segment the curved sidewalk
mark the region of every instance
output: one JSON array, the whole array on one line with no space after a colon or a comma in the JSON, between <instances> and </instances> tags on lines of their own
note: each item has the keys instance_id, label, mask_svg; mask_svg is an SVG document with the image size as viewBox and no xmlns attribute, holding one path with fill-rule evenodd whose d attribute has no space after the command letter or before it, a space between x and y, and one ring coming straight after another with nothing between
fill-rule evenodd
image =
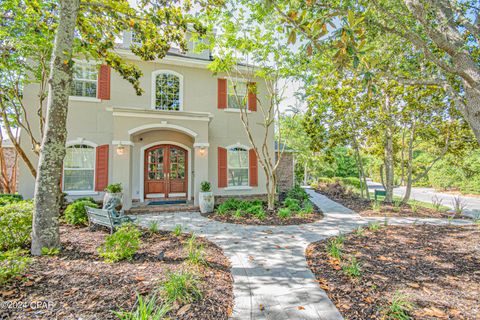
<instances>
[{"instance_id":1,"label":"curved sidewalk","mask_svg":"<svg viewBox=\"0 0 480 320\"><path fill-rule=\"evenodd\" d=\"M385 218L365 218L335 202L311 190L307 190L313 202L324 212L325 216L323 220L310 224L290 226L249 226L223 223L207 219L196 212L145 215L138 218L141 224L147 226L150 221L157 221L162 229L172 229L177 225L181 225L183 230L205 236L223 248L224 252L231 259L234 284L235 305L232 319L273 319L277 320L288 319L323 319L327 320L342 319L341 315L325 293L319 286L307 265L304 253L309 243L342 233L348 233L359 226L375 221L383 221ZM389 218L389 224L402 224L416 222L438 224L449 223L444 219ZM466 223L463 221L452 221L457 224Z\"/></svg>"}]
</instances>

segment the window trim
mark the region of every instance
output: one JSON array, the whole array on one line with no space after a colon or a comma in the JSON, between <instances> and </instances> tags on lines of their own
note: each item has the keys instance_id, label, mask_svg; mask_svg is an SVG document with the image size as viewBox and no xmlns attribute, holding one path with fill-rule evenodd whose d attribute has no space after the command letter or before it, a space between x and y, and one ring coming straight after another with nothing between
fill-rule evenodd
<instances>
[{"instance_id":1,"label":"window trim","mask_svg":"<svg viewBox=\"0 0 480 320\"><path fill-rule=\"evenodd\" d=\"M97 77L96 80L84 79L78 79L79 81L96 82L96 92L95 97L80 96L74 95L69 94L69 99L73 101L77 101L96 102L101 102L101 101L98 97L99 83L98 85L99 72L98 68L99 64L99 63L91 61L76 59L72 59L75 63L73 67L75 67L75 64L82 65L88 65L93 66L98 69L97 70L97 74L96 72ZM73 75L72 76L72 84L75 79Z\"/></svg>"},{"instance_id":2,"label":"window trim","mask_svg":"<svg viewBox=\"0 0 480 320\"><path fill-rule=\"evenodd\" d=\"M94 152L93 175L94 176L93 183L93 189L91 190L73 190L67 191L63 188L65 188L65 181L64 183L65 173L64 175L65 168L63 164L62 165L62 192L68 193L66 194L69 195L94 195L99 193L95 191L96 177L96 149L98 145L90 141L85 140L81 138L77 139L68 141L66 144L66 149L72 146L77 145L85 145L93 148Z\"/></svg>"},{"instance_id":3,"label":"window trim","mask_svg":"<svg viewBox=\"0 0 480 320\"><path fill-rule=\"evenodd\" d=\"M229 83L232 82L241 82L246 84L246 100L245 111L250 112L248 102L248 98L249 92L248 83L249 83L248 79L242 78L230 77L226 77L227 85L226 87L227 89L226 93L227 97L227 106L224 110L227 112L240 112L240 108L234 108L229 106L229 101L228 96L229 98Z\"/></svg>"},{"instance_id":4,"label":"window trim","mask_svg":"<svg viewBox=\"0 0 480 320\"><path fill-rule=\"evenodd\" d=\"M184 90L183 92L184 82L183 75L175 71L166 69L160 69L152 72L151 79L151 109L158 111L183 111L183 98ZM176 76L179 78L179 109L177 110L166 110L156 109L156 79L159 74L168 74Z\"/></svg>"},{"instance_id":5,"label":"window trim","mask_svg":"<svg viewBox=\"0 0 480 320\"><path fill-rule=\"evenodd\" d=\"M247 190L251 189L250 182L250 156L249 151L251 148L246 146L239 143L231 145L230 145L226 147L227 153L227 167L226 165L227 173L227 187L223 188L226 190ZM239 186L233 186L229 185L229 181L228 177L230 166L229 168L229 163L228 159L229 155L229 149L231 149L232 148L240 148L244 149L247 153L247 185Z\"/></svg>"}]
</instances>

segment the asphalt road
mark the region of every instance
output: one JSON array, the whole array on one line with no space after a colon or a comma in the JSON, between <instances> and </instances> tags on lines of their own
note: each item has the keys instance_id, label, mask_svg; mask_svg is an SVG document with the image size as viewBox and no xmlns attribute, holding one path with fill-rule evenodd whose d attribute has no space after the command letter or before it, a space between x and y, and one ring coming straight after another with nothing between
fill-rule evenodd
<instances>
[{"instance_id":1,"label":"asphalt road","mask_svg":"<svg viewBox=\"0 0 480 320\"><path fill-rule=\"evenodd\" d=\"M414 199L420 201L432 203L432 199L436 197L442 201L442 205L453 208L453 199L458 195L443 193L436 191L432 188L422 188L416 187L412 188L411 199ZM480 218L480 197L470 197L459 195L465 205L465 209L464 213L471 216L476 217L478 214ZM373 192L376 189L383 189L382 184L371 181L367 181L368 187L369 185L369 190ZM399 187L394 189L394 195L401 196L405 195L405 187Z\"/></svg>"}]
</instances>

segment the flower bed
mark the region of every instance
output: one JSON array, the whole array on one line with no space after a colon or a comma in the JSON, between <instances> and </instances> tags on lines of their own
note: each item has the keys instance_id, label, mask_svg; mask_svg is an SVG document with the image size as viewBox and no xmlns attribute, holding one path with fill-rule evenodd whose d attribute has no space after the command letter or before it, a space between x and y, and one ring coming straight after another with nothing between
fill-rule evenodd
<instances>
[{"instance_id":1,"label":"flower bed","mask_svg":"<svg viewBox=\"0 0 480 320\"><path fill-rule=\"evenodd\" d=\"M238 224L259 225L290 225L308 223L322 219L323 216L319 208L309 201L309 195L301 188L297 187L289 191L285 200L280 203L276 203L275 210L269 210L266 202L261 200L252 200L250 201L231 198L216 207L213 213L203 215L209 218L219 221Z\"/></svg>"},{"instance_id":2,"label":"flower bed","mask_svg":"<svg viewBox=\"0 0 480 320\"><path fill-rule=\"evenodd\" d=\"M480 240L480 231L478 226L444 226L422 225L400 226L382 226L377 224L359 230L351 234L324 240L310 244L306 251L307 261L319 284L346 319L480 319L480 250L478 244Z\"/></svg>"},{"instance_id":3,"label":"flower bed","mask_svg":"<svg viewBox=\"0 0 480 320\"><path fill-rule=\"evenodd\" d=\"M23 275L17 277L2 285L0 300L13 303L39 301L45 302L45 308L0 309L0 318L31 319L118 319L116 313L135 311L138 306L138 296L145 302L155 298L155 308L163 307L167 317L178 319L227 319L231 314L233 306L233 292L229 261L219 247L205 239L182 233L178 228L175 233L156 230L158 226L152 225L149 231L140 229L140 233L126 229L123 235L110 238L110 243L122 243L131 241L125 235L135 238L135 246L131 246L126 259L113 263L116 259L107 259L101 256L105 249L106 238L110 236L106 230L91 231L87 228L62 225L60 229L62 245L62 250L48 252L49 255L33 258ZM123 236L122 242L118 242L119 236Z\"/></svg>"}]
</instances>

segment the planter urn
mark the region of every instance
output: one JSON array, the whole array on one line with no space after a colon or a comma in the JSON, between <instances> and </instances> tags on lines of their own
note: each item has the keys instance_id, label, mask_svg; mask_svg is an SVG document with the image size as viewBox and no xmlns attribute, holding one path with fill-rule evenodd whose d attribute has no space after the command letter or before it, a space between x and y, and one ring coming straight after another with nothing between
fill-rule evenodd
<instances>
[{"instance_id":1,"label":"planter urn","mask_svg":"<svg viewBox=\"0 0 480 320\"><path fill-rule=\"evenodd\" d=\"M199 192L199 202L200 212L203 213L209 213L213 212L214 206L214 197L212 192Z\"/></svg>"}]
</instances>

